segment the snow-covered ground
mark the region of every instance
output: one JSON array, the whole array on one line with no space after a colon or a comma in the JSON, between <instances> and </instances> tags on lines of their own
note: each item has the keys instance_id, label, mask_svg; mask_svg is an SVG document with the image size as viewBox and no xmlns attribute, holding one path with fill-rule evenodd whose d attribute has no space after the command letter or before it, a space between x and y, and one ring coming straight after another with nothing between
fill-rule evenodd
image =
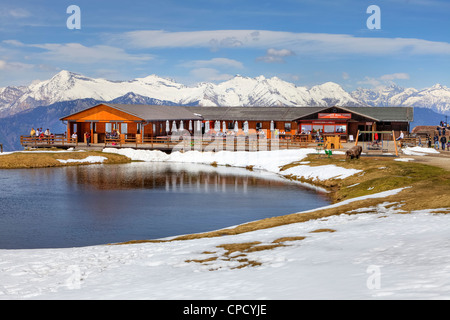
<instances>
[{"instance_id":1,"label":"snow-covered ground","mask_svg":"<svg viewBox=\"0 0 450 320\"><path fill-rule=\"evenodd\" d=\"M403 215L397 206L387 203L371 208L361 208L362 213L355 215L342 215L231 236L181 241L112 246L108 245L65 249L15 250L0 250L0 299L292 299L450 299L450 215L434 213L431 209ZM152 152L114 151L147 161L177 161L226 164L244 167L251 164L254 168L277 172L280 165L302 160L306 150L287 150L264 154L259 153L233 154L201 154L189 153L168 155ZM236 256L238 252L225 259L225 251L217 245L259 241L263 245L283 237L300 237L304 240L286 241L284 246L272 249L245 253L247 259L259 262L260 266L233 269L241 264ZM318 179L331 177L343 178L356 172L324 167L320 174L314 174ZM408 188L372 195L380 198L400 192L408 192ZM302 170L292 173L311 176L307 165L301 164ZM218 258L204 263L187 261L195 259L202 260L213 257ZM328 229L336 232L311 232L318 229ZM326 171L339 174L333 176L325 175ZM446 208L437 211L450 211Z\"/></svg>"}]
</instances>

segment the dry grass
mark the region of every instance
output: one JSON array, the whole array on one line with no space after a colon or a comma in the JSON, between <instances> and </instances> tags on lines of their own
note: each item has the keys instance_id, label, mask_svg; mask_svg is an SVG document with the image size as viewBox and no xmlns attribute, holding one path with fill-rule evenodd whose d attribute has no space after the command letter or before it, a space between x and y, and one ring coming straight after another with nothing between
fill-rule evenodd
<instances>
[{"instance_id":1,"label":"dry grass","mask_svg":"<svg viewBox=\"0 0 450 320\"><path fill-rule=\"evenodd\" d=\"M283 237L273 240L273 243L277 243L289 241L296 241L303 240L307 237L301 236L293 236L289 237Z\"/></svg>"},{"instance_id":2,"label":"dry grass","mask_svg":"<svg viewBox=\"0 0 450 320\"><path fill-rule=\"evenodd\" d=\"M262 263L255 260L251 260L247 258L247 254L249 253L273 249L286 246L285 241L295 241L302 240L306 237L299 236L294 237L285 237L276 239L270 244L262 244L258 241L241 243L234 243L218 245L217 248L226 250L221 256L214 256L203 259L194 259L184 260L189 263L193 262L202 264L207 266L211 266L210 262L214 262L218 260L238 263L236 267L231 267L231 269L240 269L246 267L254 267L262 265ZM216 254L216 252L206 251L202 254ZM218 268L211 268L208 270L213 271L218 270Z\"/></svg>"},{"instance_id":3,"label":"dry grass","mask_svg":"<svg viewBox=\"0 0 450 320\"><path fill-rule=\"evenodd\" d=\"M57 159L65 160L72 159L83 159L89 156L100 156L108 158L102 163L107 164L117 164L130 162L130 159L122 155L108 153L104 153L99 151L77 152L58 152L52 149L45 153L39 152L18 152L4 155L0 155L0 169L12 169L35 168L56 167L69 166L84 165L85 163L76 162L70 163L60 163Z\"/></svg>"},{"instance_id":4,"label":"dry grass","mask_svg":"<svg viewBox=\"0 0 450 320\"><path fill-rule=\"evenodd\" d=\"M322 228L324 229L317 229L309 232L312 233L317 233L328 232L332 233L337 231L333 229Z\"/></svg>"}]
</instances>

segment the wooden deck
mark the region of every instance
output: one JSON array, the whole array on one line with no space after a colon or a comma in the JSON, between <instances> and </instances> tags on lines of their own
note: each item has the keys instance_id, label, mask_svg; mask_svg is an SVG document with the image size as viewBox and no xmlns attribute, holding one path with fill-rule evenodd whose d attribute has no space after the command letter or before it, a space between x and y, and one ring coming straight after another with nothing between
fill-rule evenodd
<instances>
[{"instance_id":1,"label":"wooden deck","mask_svg":"<svg viewBox=\"0 0 450 320\"><path fill-rule=\"evenodd\" d=\"M118 148L129 148L151 150L158 150L166 152L195 150L200 151L219 151L223 150L232 151L264 151L284 149L295 149L311 147L316 147L317 143L287 139L259 139L255 136L236 136L231 138L219 137L213 137L210 139L195 139L191 137L181 137L178 139L163 137L138 139L106 139L101 143L93 143L79 142L75 139L58 136L51 138L40 138L21 136L20 140L21 144L24 148L61 148L65 149L72 148L76 148L102 149L107 147Z\"/></svg>"}]
</instances>

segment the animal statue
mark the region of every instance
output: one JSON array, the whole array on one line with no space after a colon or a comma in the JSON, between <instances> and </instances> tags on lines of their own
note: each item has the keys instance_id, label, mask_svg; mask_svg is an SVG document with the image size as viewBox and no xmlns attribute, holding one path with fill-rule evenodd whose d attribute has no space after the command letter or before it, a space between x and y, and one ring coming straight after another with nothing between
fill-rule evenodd
<instances>
[{"instance_id":1,"label":"animal statue","mask_svg":"<svg viewBox=\"0 0 450 320\"><path fill-rule=\"evenodd\" d=\"M360 146L354 146L352 147L346 151L346 159L355 159L353 158L359 159L360 156L362 152L362 147Z\"/></svg>"}]
</instances>

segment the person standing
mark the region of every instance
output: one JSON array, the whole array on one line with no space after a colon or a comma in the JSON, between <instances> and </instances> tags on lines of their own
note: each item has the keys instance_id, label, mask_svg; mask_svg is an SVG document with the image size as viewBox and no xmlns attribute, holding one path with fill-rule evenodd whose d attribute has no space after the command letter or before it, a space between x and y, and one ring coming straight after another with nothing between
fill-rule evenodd
<instances>
[{"instance_id":1,"label":"person standing","mask_svg":"<svg viewBox=\"0 0 450 320\"><path fill-rule=\"evenodd\" d=\"M446 136L442 136L440 140L442 148L442 150L445 150L445 147L447 140Z\"/></svg>"},{"instance_id":2,"label":"person standing","mask_svg":"<svg viewBox=\"0 0 450 320\"><path fill-rule=\"evenodd\" d=\"M434 145L434 147L436 150L439 149L439 139L436 133L433 139Z\"/></svg>"},{"instance_id":3,"label":"person standing","mask_svg":"<svg viewBox=\"0 0 450 320\"><path fill-rule=\"evenodd\" d=\"M90 132L86 132L86 138L87 146L90 146L90 138L91 140Z\"/></svg>"},{"instance_id":4,"label":"person standing","mask_svg":"<svg viewBox=\"0 0 450 320\"><path fill-rule=\"evenodd\" d=\"M34 128L32 127L31 131L30 132L30 137L34 138L36 134L36 132Z\"/></svg>"}]
</instances>

